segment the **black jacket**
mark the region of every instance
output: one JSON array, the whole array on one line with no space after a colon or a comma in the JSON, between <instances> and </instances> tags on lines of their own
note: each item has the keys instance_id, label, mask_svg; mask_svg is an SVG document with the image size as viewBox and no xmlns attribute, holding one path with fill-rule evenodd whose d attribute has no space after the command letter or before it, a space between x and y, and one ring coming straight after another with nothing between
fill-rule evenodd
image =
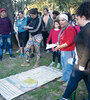
<instances>
[{"instance_id":1,"label":"black jacket","mask_svg":"<svg viewBox=\"0 0 90 100\"><path fill-rule=\"evenodd\" d=\"M90 71L90 22L88 23L83 27L79 33L79 35L78 33L75 39L75 43L78 57L79 63L79 65L84 66L82 67L86 67L84 68Z\"/></svg>"},{"instance_id":2,"label":"black jacket","mask_svg":"<svg viewBox=\"0 0 90 100\"><path fill-rule=\"evenodd\" d=\"M41 34L43 26L42 22L42 18L39 16L38 16L34 19L30 18L29 25L31 27L33 27L33 29L31 29L30 28L29 33L31 33L32 36L39 34Z\"/></svg>"}]
</instances>

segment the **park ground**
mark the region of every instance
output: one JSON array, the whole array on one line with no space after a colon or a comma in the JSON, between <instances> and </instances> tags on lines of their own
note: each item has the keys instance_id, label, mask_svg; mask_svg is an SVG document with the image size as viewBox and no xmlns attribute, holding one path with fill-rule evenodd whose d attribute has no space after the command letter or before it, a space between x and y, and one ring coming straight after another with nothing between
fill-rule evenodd
<instances>
[{"instance_id":1,"label":"park ground","mask_svg":"<svg viewBox=\"0 0 90 100\"><path fill-rule=\"evenodd\" d=\"M65 83L58 82L57 79L53 81L49 83L48 83L45 85L36 89L26 93L12 100L56 100L63 95L63 93L65 89L66 88L62 85ZM32 69L35 63L36 57L35 57L31 59L30 57L30 65L29 67L25 67L19 66L24 62L25 58L19 58L19 54L17 54L15 53L16 49L14 49L14 55L16 58L16 60L11 60L10 61L9 56L8 54L4 54L3 56L3 60L0 63L0 79L4 78L8 76L9 76L22 72ZM76 95L76 99L74 100L81 100L88 95L87 92L85 85L83 81L81 81L78 86ZM41 49L41 54L40 63L41 67L43 65L49 65L51 63L52 59L52 54L51 52L47 53ZM6 100L1 96L0 96L0 100ZM53 67L56 67L56 63L55 66Z\"/></svg>"}]
</instances>

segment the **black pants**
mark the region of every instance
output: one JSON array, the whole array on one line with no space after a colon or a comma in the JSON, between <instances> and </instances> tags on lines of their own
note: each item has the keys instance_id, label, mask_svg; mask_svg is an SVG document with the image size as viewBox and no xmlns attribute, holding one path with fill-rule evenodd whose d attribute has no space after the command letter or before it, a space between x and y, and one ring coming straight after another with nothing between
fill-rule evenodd
<instances>
[{"instance_id":1,"label":"black pants","mask_svg":"<svg viewBox=\"0 0 90 100\"><path fill-rule=\"evenodd\" d=\"M26 32L18 32L18 36L20 44L21 47L25 47L27 42L29 38L29 34L28 31L24 31Z\"/></svg>"},{"instance_id":2,"label":"black pants","mask_svg":"<svg viewBox=\"0 0 90 100\"><path fill-rule=\"evenodd\" d=\"M60 63L60 51L56 51L58 52L52 52L53 56L53 62L55 62L55 59L57 55L58 63Z\"/></svg>"},{"instance_id":3,"label":"black pants","mask_svg":"<svg viewBox=\"0 0 90 100\"><path fill-rule=\"evenodd\" d=\"M71 76L68 84L64 94L63 97L65 98L69 98L74 90L76 90L77 87L79 82L83 79L87 88L88 92L88 100L90 100L90 74L85 73L84 71L80 71L77 66L75 66Z\"/></svg>"},{"instance_id":4,"label":"black pants","mask_svg":"<svg viewBox=\"0 0 90 100\"><path fill-rule=\"evenodd\" d=\"M49 35L47 32L48 31L43 31L42 33L43 39L44 48L45 50L46 46L47 39Z\"/></svg>"}]
</instances>

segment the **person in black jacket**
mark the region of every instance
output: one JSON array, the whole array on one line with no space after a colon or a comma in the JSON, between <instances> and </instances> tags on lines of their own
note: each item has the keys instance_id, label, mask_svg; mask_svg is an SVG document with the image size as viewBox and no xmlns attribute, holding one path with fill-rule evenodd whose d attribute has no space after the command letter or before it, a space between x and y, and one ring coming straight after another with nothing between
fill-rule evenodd
<instances>
[{"instance_id":1,"label":"person in black jacket","mask_svg":"<svg viewBox=\"0 0 90 100\"><path fill-rule=\"evenodd\" d=\"M73 91L76 90L77 87L79 82L83 79L87 88L88 92L88 98L86 99L82 99L85 100L90 100L90 2L86 2L82 3L79 7L77 11L77 20L78 24L82 27L81 31L77 35L75 39L76 51L77 49L78 62L75 66L69 81L66 89L63 96L59 99L57 100L69 100L69 98Z\"/></svg>"},{"instance_id":2,"label":"person in black jacket","mask_svg":"<svg viewBox=\"0 0 90 100\"><path fill-rule=\"evenodd\" d=\"M29 30L29 34L31 34L27 43L26 48L25 46L26 57L26 61L22 64L20 65L23 66L29 66L30 65L29 60L30 56L29 58L30 55L29 54L29 49L32 48L30 47L34 45L35 47L37 59L35 64L34 67L35 67L39 66L40 54L40 44L42 40L42 34L41 34L43 26L42 25L42 20L40 16L38 16L38 12L37 8L34 8L30 10L30 14L31 18L29 22L28 26L25 27L26 30Z\"/></svg>"}]
</instances>

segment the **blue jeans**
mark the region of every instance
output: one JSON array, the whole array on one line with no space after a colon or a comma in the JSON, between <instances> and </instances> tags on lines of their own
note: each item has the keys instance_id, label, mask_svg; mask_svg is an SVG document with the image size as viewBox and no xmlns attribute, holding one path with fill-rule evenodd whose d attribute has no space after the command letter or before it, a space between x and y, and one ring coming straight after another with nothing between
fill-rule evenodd
<instances>
[{"instance_id":1,"label":"blue jeans","mask_svg":"<svg viewBox=\"0 0 90 100\"><path fill-rule=\"evenodd\" d=\"M12 57L13 53L12 55L12 49L11 36L10 34L5 34L7 35L0 35L0 59L2 59L3 55L4 44L5 45L9 46L8 47L10 57Z\"/></svg>"},{"instance_id":2,"label":"blue jeans","mask_svg":"<svg viewBox=\"0 0 90 100\"><path fill-rule=\"evenodd\" d=\"M69 81L72 71L74 67L75 59L75 51L74 50L72 51L61 51L61 59L62 69L63 77L62 75L62 80L66 82Z\"/></svg>"},{"instance_id":3,"label":"blue jeans","mask_svg":"<svg viewBox=\"0 0 90 100\"><path fill-rule=\"evenodd\" d=\"M70 82L69 80L67 87L63 96L65 98L69 98L71 96L72 92L76 90L77 87L79 82L83 79L86 85L88 91L89 97L88 95L88 100L90 100L90 74L85 73L84 71L80 71L78 68L78 66L75 66L71 76L70 78Z\"/></svg>"}]
</instances>

